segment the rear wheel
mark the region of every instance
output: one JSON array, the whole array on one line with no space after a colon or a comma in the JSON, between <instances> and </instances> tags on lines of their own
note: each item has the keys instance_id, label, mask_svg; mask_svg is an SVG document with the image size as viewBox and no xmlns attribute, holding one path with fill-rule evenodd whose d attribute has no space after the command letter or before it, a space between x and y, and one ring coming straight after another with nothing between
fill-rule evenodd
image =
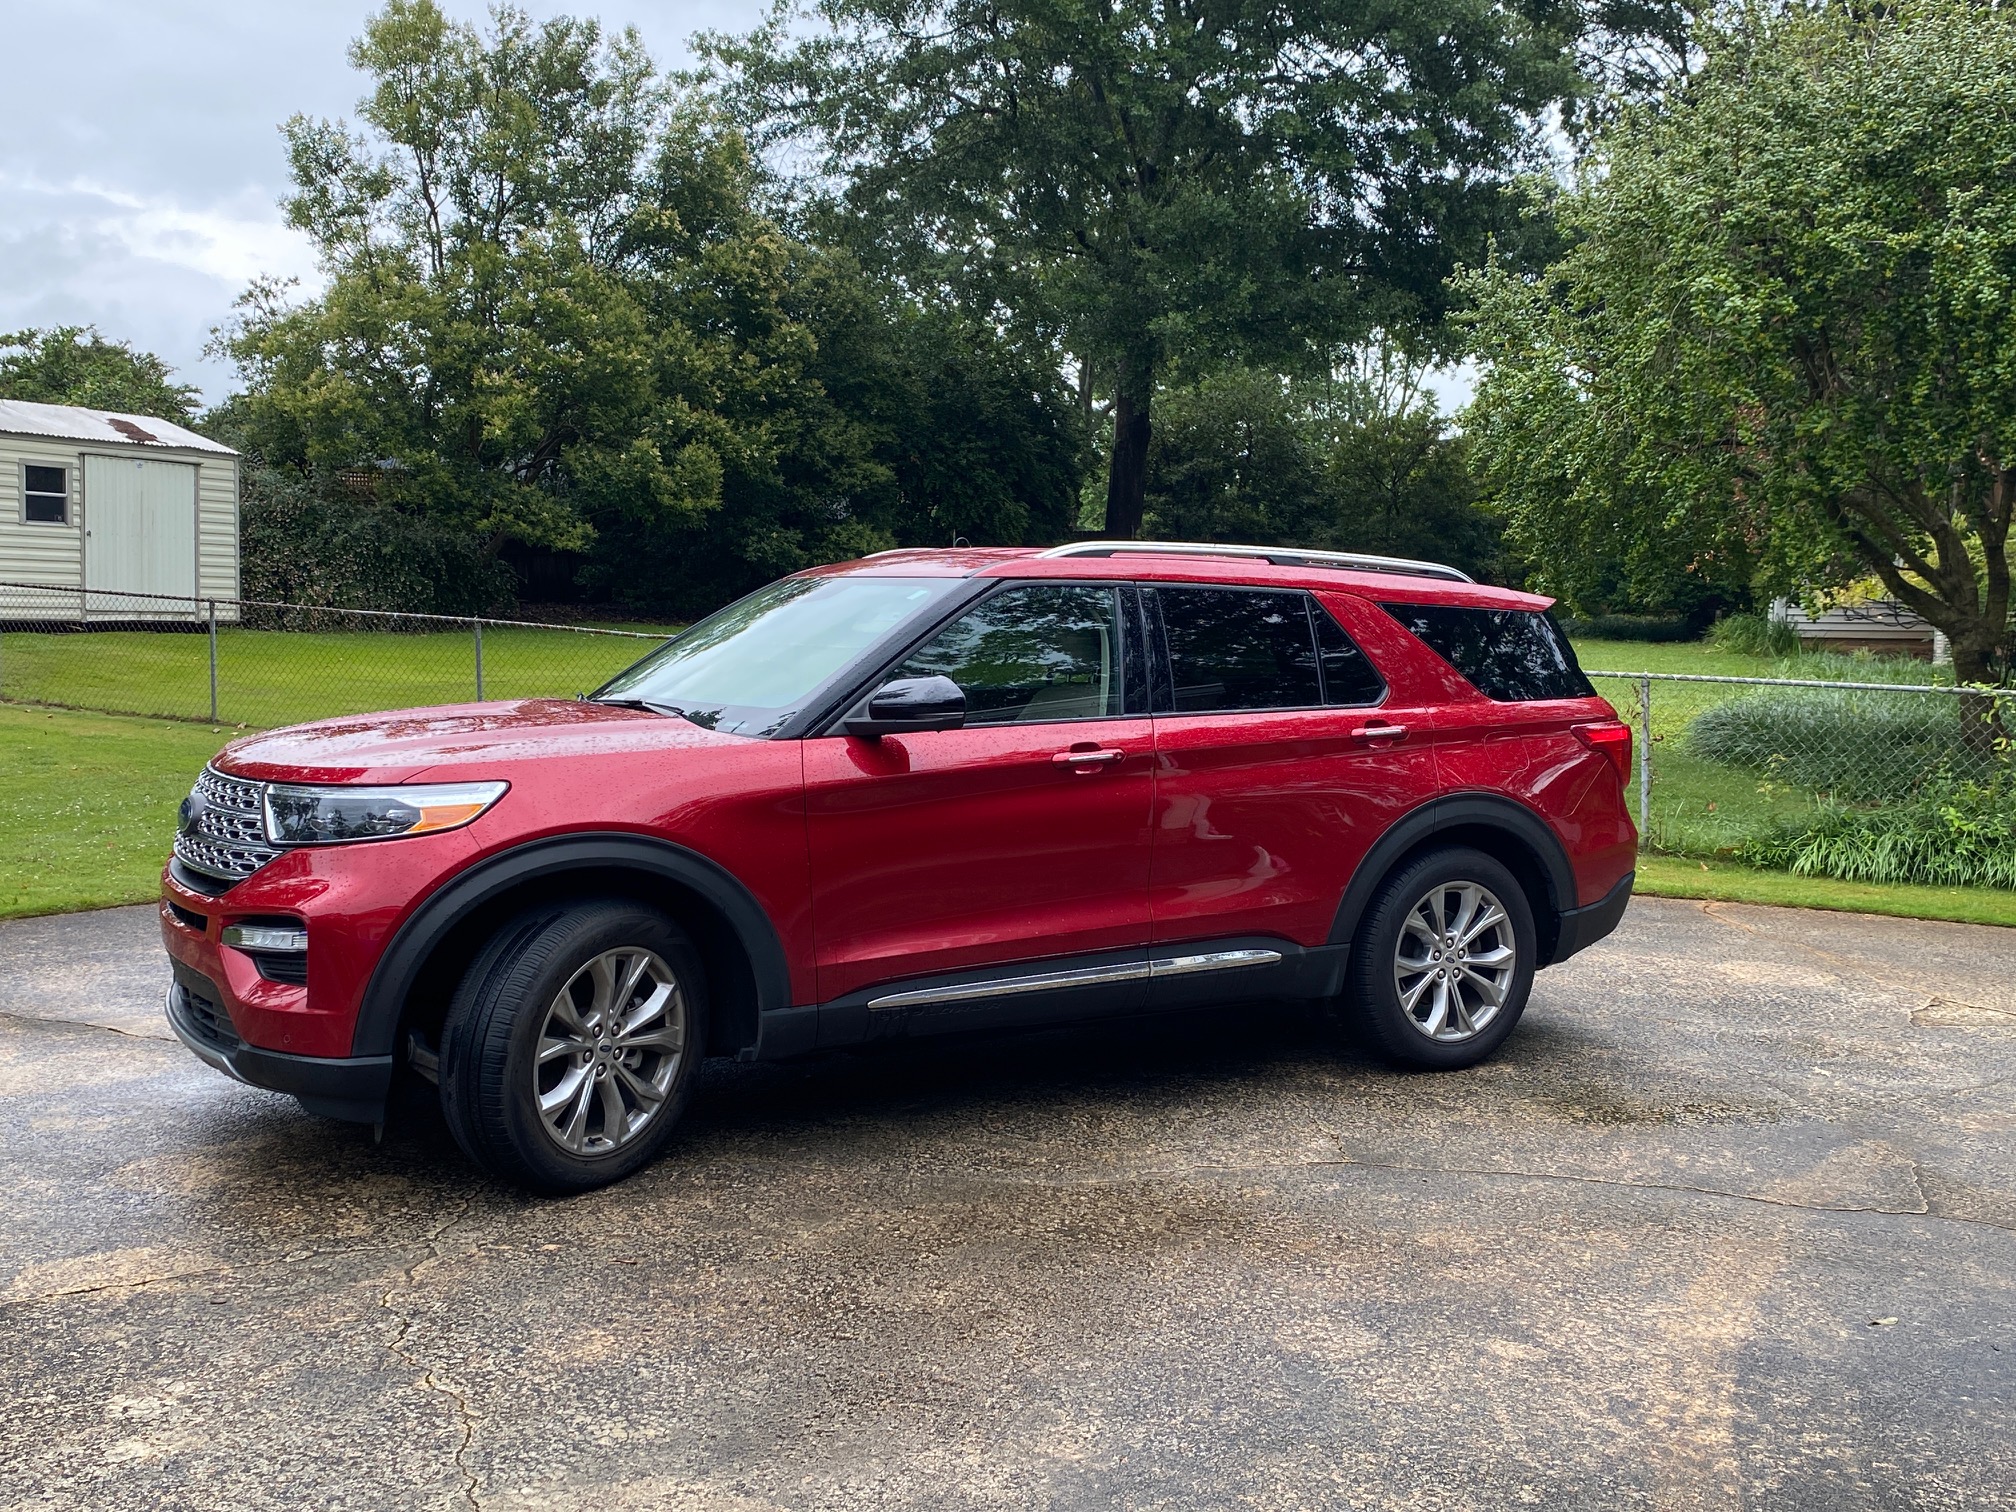
<instances>
[{"instance_id":1,"label":"rear wheel","mask_svg":"<svg viewBox=\"0 0 2016 1512\"><path fill-rule=\"evenodd\" d=\"M448 1013L442 1036L440 1076L443 1111L458 1142L474 1160L502 1179L548 1193L581 1191L622 1179L661 1151L689 1096L705 1034L706 998L698 956L684 932L658 911L624 900L609 900L547 908L524 915L502 929L467 972Z\"/></svg>"},{"instance_id":2,"label":"rear wheel","mask_svg":"<svg viewBox=\"0 0 2016 1512\"><path fill-rule=\"evenodd\" d=\"M1424 1068L1457 1069L1483 1061L1511 1034L1526 1004L1536 963L1536 936L1530 903L1516 877L1492 856L1466 847L1433 851L1406 864L1390 877L1368 907L1351 954L1348 991L1376 1045L1391 1059Z\"/></svg>"}]
</instances>

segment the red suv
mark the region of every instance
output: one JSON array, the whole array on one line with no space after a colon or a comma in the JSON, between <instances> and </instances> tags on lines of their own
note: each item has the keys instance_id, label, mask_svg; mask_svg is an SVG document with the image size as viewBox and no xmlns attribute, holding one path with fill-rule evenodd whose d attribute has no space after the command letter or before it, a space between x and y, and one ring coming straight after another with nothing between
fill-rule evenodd
<instances>
[{"instance_id":1,"label":"red suv","mask_svg":"<svg viewBox=\"0 0 2016 1512\"><path fill-rule=\"evenodd\" d=\"M1342 1000L1392 1059L1419 1067L1466 1067L1513 1032L1536 968L1560 961L1612 930L1629 900L1636 835L1622 799L1632 732L1593 691L1539 597L1487 587L1437 564L1260 548L1088 541L1050 550L899 551L786 577L697 623L585 699L476 704L334 719L239 740L215 758L184 805L162 893L172 1027L214 1067L334 1117L378 1123L401 1068L437 1083L447 1122L469 1155L499 1176L545 1191L579 1190L627 1175L663 1147L706 1054L770 1060L894 1037L1022 1026L1261 998Z\"/></svg>"}]
</instances>

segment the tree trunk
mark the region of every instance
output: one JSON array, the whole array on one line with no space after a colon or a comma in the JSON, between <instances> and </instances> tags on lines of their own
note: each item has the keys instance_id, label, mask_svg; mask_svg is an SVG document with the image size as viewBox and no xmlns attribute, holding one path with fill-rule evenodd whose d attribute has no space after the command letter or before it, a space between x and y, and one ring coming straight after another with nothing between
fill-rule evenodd
<instances>
[{"instance_id":1,"label":"tree trunk","mask_svg":"<svg viewBox=\"0 0 2016 1512\"><path fill-rule=\"evenodd\" d=\"M1113 448L1110 464L1104 534L1114 539L1134 539L1139 536L1143 521L1145 493L1145 472L1151 434L1150 410L1152 383L1143 383L1137 393L1130 393L1125 385L1116 388L1113 405L1114 423Z\"/></svg>"}]
</instances>

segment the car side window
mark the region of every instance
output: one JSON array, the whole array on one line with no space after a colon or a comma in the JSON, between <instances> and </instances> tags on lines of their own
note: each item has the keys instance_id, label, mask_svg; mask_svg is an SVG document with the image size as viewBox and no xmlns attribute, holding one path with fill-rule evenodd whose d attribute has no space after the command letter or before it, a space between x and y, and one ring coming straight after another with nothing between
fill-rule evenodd
<instances>
[{"instance_id":1,"label":"car side window","mask_svg":"<svg viewBox=\"0 0 2016 1512\"><path fill-rule=\"evenodd\" d=\"M1310 611L1317 635L1325 703L1331 706L1360 707L1379 703L1387 691L1381 675L1346 632L1320 603L1311 601Z\"/></svg>"},{"instance_id":2,"label":"car side window","mask_svg":"<svg viewBox=\"0 0 2016 1512\"><path fill-rule=\"evenodd\" d=\"M1173 687L1173 709L1180 713L1231 712L1262 709L1320 707L1323 701L1315 642L1306 596L1300 592L1222 588L1158 587L1148 592L1159 609Z\"/></svg>"},{"instance_id":3,"label":"car side window","mask_svg":"<svg viewBox=\"0 0 2016 1512\"><path fill-rule=\"evenodd\" d=\"M896 679L944 675L960 686L967 698L966 726L1119 717L1123 712L1119 602L1116 590L1108 586L1046 585L1010 589L995 594L964 614L891 672Z\"/></svg>"}]
</instances>

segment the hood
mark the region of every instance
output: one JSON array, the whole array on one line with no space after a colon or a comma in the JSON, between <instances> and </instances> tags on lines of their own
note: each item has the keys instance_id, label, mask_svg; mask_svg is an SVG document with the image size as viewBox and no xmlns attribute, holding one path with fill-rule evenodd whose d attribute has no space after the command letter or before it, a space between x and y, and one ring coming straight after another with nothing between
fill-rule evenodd
<instances>
[{"instance_id":1,"label":"hood","mask_svg":"<svg viewBox=\"0 0 2016 1512\"><path fill-rule=\"evenodd\" d=\"M396 782L417 780L431 772L459 778L476 776L481 769L525 761L744 743L749 737L713 733L678 717L573 700L539 699L521 701L430 707L341 717L262 733L229 744L214 763L220 770L257 781Z\"/></svg>"}]
</instances>

